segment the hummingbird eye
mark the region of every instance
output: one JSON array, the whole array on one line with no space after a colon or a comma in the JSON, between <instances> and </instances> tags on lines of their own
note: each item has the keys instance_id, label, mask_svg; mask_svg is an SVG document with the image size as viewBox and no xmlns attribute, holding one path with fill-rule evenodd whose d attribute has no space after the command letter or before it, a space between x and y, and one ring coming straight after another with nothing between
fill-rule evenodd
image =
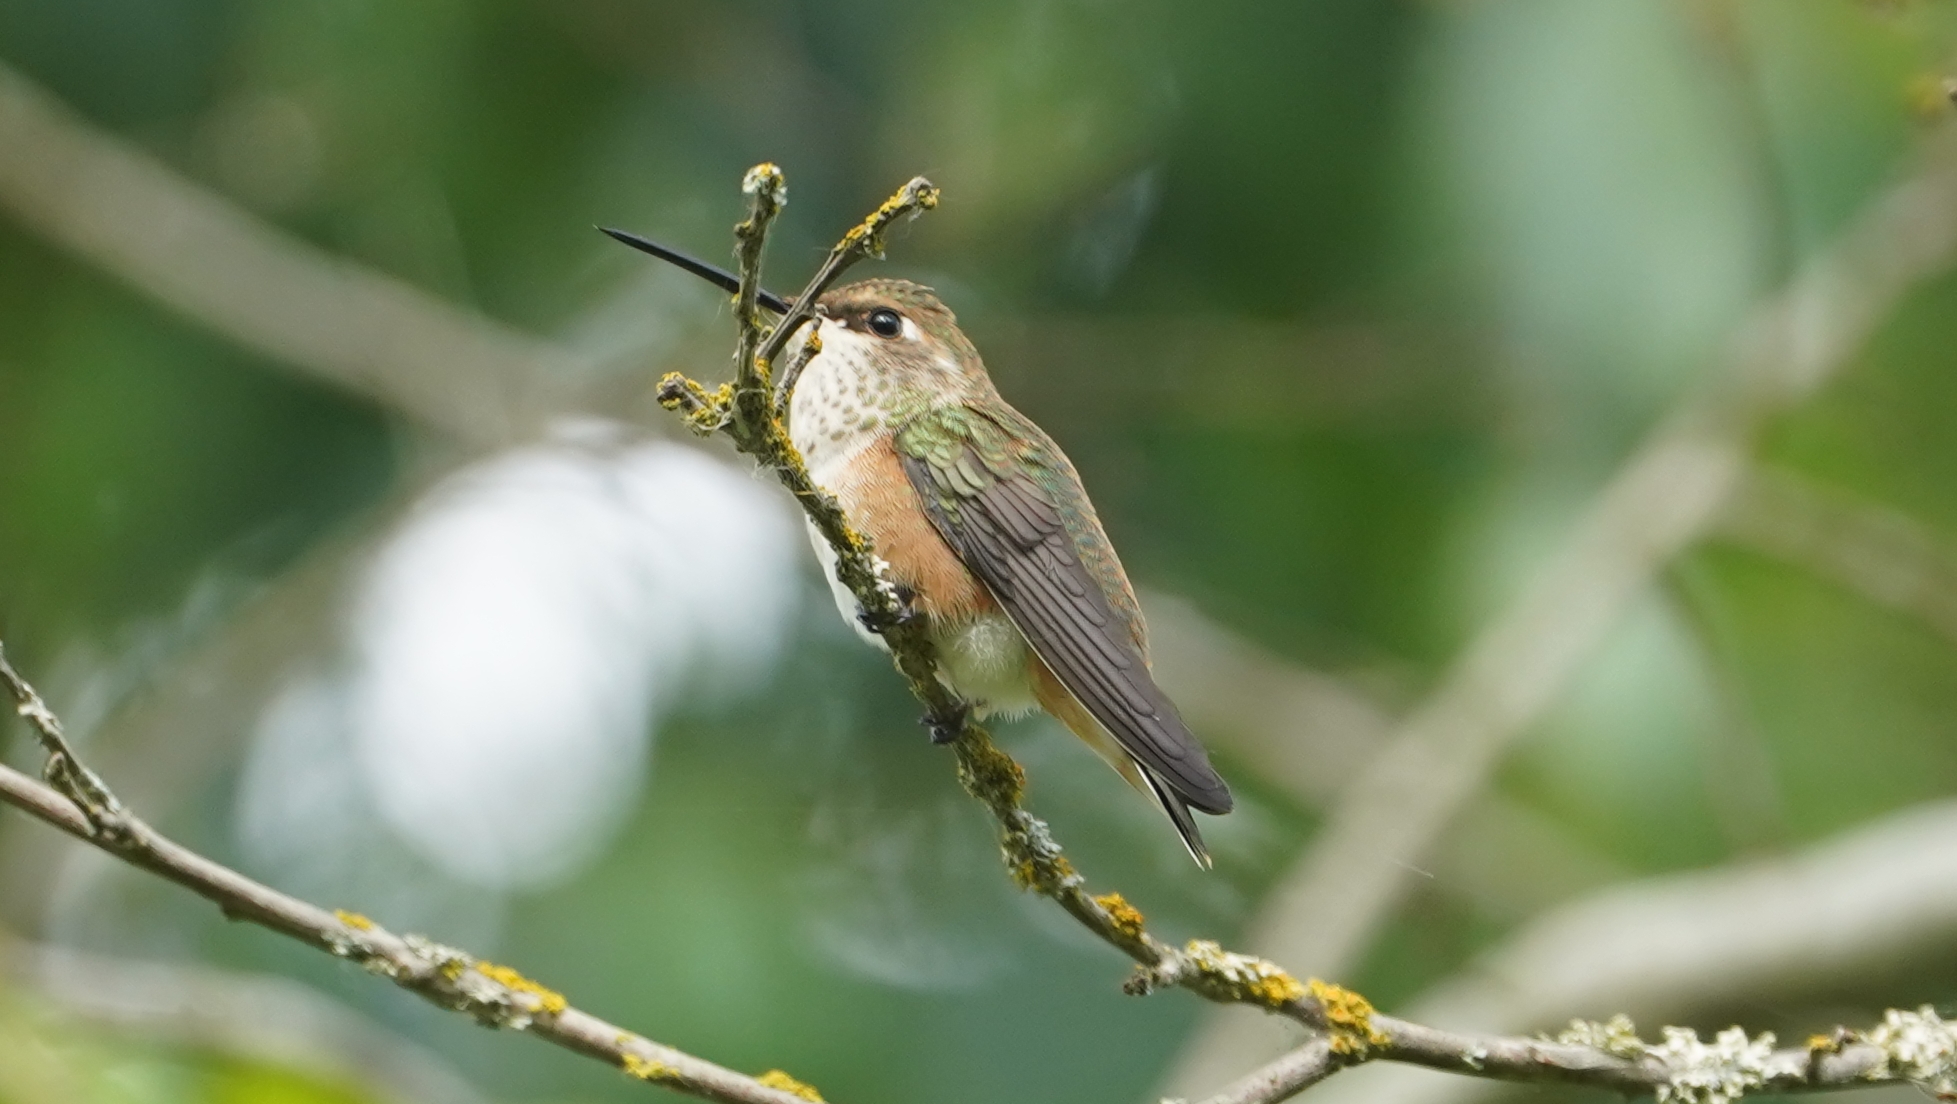
<instances>
[{"instance_id":1,"label":"hummingbird eye","mask_svg":"<svg viewBox=\"0 0 1957 1104\"><path fill-rule=\"evenodd\" d=\"M896 311L886 308L880 308L869 313L866 318L867 327L875 334L884 338L895 338L903 331L903 320Z\"/></svg>"}]
</instances>

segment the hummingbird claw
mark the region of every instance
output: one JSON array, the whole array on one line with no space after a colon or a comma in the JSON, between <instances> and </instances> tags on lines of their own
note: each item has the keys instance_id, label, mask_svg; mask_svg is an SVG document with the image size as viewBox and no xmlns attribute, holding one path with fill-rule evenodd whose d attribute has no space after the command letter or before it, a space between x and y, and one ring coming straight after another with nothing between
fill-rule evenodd
<instances>
[{"instance_id":1,"label":"hummingbird claw","mask_svg":"<svg viewBox=\"0 0 1957 1104\"><path fill-rule=\"evenodd\" d=\"M900 625L907 625L916 621L921 615L915 605L916 591L912 588L902 584L896 584L894 590L899 610L896 621Z\"/></svg>"},{"instance_id":2,"label":"hummingbird claw","mask_svg":"<svg viewBox=\"0 0 1957 1104\"><path fill-rule=\"evenodd\" d=\"M898 608L895 618L886 618L867 610L858 609L857 621L871 632L880 634L889 628L912 625L922 616L914 605L915 591L910 587L899 584L893 587Z\"/></svg>"},{"instance_id":3,"label":"hummingbird claw","mask_svg":"<svg viewBox=\"0 0 1957 1104\"><path fill-rule=\"evenodd\" d=\"M963 730L971 715L971 705L958 700L950 708L947 714L934 711L920 718L920 723L929 729L932 744L941 746L954 742Z\"/></svg>"}]
</instances>

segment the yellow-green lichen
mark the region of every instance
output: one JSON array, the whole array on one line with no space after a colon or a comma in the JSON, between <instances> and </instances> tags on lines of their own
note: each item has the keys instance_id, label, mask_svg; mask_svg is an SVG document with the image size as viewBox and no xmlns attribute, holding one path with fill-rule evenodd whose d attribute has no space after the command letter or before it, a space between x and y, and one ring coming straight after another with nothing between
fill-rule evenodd
<instances>
[{"instance_id":1,"label":"yellow-green lichen","mask_svg":"<svg viewBox=\"0 0 1957 1104\"><path fill-rule=\"evenodd\" d=\"M881 258L884 250L882 236L892 221L908 211L934 209L939 201L941 190L920 177L907 184L883 203L864 222L846 232L839 250L861 249L866 254Z\"/></svg>"},{"instance_id":2,"label":"yellow-green lichen","mask_svg":"<svg viewBox=\"0 0 1957 1104\"><path fill-rule=\"evenodd\" d=\"M1016 884L1023 890L1043 891L1077 879L1078 875L1068 859L1061 855L1039 856L1027 855L1018 858L1011 863L1010 872Z\"/></svg>"},{"instance_id":3,"label":"yellow-green lichen","mask_svg":"<svg viewBox=\"0 0 1957 1104\"><path fill-rule=\"evenodd\" d=\"M1373 1006L1363 996L1343 987L1312 978L1304 988L1317 1004L1331 1032L1330 1045L1334 1053L1354 1057L1364 1056L1371 1048L1386 1045L1391 1039L1376 1028L1372 1022Z\"/></svg>"},{"instance_id":4,"label":"yellow-green lichen","mask_svg":"<svg viewBox=\"0 0 1957 1104\"><path fill-rule=\"evenodd\" d=\"M777 205L785 201L785 175L777 165L771 162L764 162L751 167L743 178L742 193L765 198Z\"/></svg>"},{"instance_id":5,"label":"yellow-green lichen","mask_svg":"<svg viewBox=\"0 0 1957 1104\"><path fill-rule=\"evenodd\" d=\"M663 408L680 412L689 428L698 435L708 435L726 426L734 399L734 390L731 384L723 384L710 393L701 383L674 371L661 378L655 390L655 397Z\"/></svg>"},{"instance_id":6,"label":"yellow-green lichen","mask_svg":"<svg viewBox=\"0 0 1957 1104\"><path fill-rule=\"evenodd\" d=\"M1141 940L1145 931L1145 918L1141 912L1126 901L1117 891L1094 897L1094 901L1107 913L1113 930L1128 940Z\"/></svg>"},{"instance_id":7,"label":"yellow-green lichen","mask_svg":"<svg viewBox=\"0 0 1957 1104\"><path fill-rule=\"evenodd\" d=\"M1260 979L1248 986L1248 992L1256 1001L1275 1008L1293 1003L1305 996L1305 988L1293 977L1283 971Z\"/></svg>"},{"instance_id":8,"label":"yellow-green lichen","mask_svg":"<svg viewBox=\"0 0 1957 1104\"><path fill-rule=\"evenodd\" d=\"M1260 1005L1276 1010L1295 1003L1306 995L1306 987L1276 964L1258 957L1227 951L1214 941L1193 939L1183 947L1180 963L1170 963L1169 980L1192 987L1212 999Z\"/></svg>"},{"instance_id":9,"label":"yellow-green lichen","mask_svg":"<svg viewBox=\"0 0 1957 1104\"><path fill-rule=\"evenodd\" d=\"M771 1069L758 1076L757 1080L760 1084L789 1093L816 1104L823 1104L823 1098L815 1088L778 1069Z\"/></svg>"},{"instance_id":10,"label":"yellow-green lichen","mask_svg":"<svg viewBox=\"0 0 1957 1104\"><path fill-rule=\"evenodd\" d=\"M536 1011L543 1014L556 1015L566 1010L569 1004L564 996L527 978L512 968L486 962L478 962L474 968L478 973L516 993L529 995L537 999Z\"/></svg>"},{"instance_id":11,"label":"yellow-green lichen","mask_svg":"<svg viewBox=\"0 0 1957 1104\"><path fill-rule=\"evenodd\" d=\"M363 915L345 910L335 910L334 915L337 920L348 928L358 931L365 932L372 931L376 926L372 921Z\"/></svg>"},{"instance_id":12,"label":"yellow-green lichen","mask_svg":"<svg viewBox=\"0 0 1957 1104\"><path fill-rule=\"evenodd\" d=\"M996 810L1017 807L1022 798L1027 778L1023 769L1011 756L1000 750L987 738L977 734L969 734L964 738L959 767L961 781L968 792Z\"/></svg>"},{"instance_id":13,"label":"yellow-green lichen","mask_svg":"<svg viewBox=\"0 0 1957 1104\"><path fill-rule=\"evenodd\" d=\"M674 1066L627 1051L621 1058L621 1066L628 1075L640 1080L650 1082L668 1082L678 1080L681 1074Z\"/></svg>"}]
</instances>

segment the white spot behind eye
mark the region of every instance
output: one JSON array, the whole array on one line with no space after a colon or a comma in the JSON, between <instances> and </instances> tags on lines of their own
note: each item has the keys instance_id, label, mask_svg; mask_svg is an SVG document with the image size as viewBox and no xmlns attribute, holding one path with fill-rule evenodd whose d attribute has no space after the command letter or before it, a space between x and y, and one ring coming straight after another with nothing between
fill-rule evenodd
<instances>
[{"instance_id":1,"label":"white spot behind eye","mask_svg":"<svg viewBox=\"0 0 1957 1104\"><path fill-rule=\"evenodd\" d=\"M905 339L915 341L920 339L921 335L920 329L910 317L900 315L902 326L901 334Z\"/></svg>"}]
</instances>

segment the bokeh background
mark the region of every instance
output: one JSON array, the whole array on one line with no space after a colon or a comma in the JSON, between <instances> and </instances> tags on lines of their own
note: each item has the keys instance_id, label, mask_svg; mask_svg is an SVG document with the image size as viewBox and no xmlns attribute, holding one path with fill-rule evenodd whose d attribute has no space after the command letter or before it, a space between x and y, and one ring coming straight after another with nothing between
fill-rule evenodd
<instances>
[{"instance_id":1,"label":"bokeh background","mask_svg":"<svg viewBox=\"0 0 1957 1104\"><path fill-rule=\"evenodd\" d=\"M788 172L791 202L769 253L774 287L798 287L836 234L915 172L944 187L942 209L894 234L884 271L934 284L957 311L1005 393L1069 449L1146 600L1167 681L1240 793L1240 811L1208 826L1218 869L1194 871L1156 815L1043 718L1002 726L1034 777L1033 799L1098 888L1120 888L1171 937L1249 938L1286 922L1269 901L1349 782L1476 637L1537 580L1641 441L1729 369L1745 321L1950 139L1957 5L1943 0L1239 0L667 1L651 0L0 0L0 631L122 794L167 832L281 888L513 963L596 1013L737 1069L785 1068L840 1101L1134 1101L1221 1084L1201 1050L1259 1025L1205 1017L1187 994L1122 997L1123 962L1007 883L987 823L915 722L916 703L835 616L784 496L712 442L683 441L647 394L659 371L724 376L732 326L720 295L604 240L591 225L619 225L722 258L744 168L771 159ZM1750 468L1719 520L1638 591L1418 864L1404 898L1335 973L1390 1009L1421 1010L1507 961L1568 999L1461 1024L1525 1031L1614 1010L1713 1030L1735 1020L1791 1038L1891 1006L1957 1005L1957 910L1900 882L1831 881L1767 916L1707 912L1671 936L1712 941L1690 986L1612 927L1673 887L1742 885L1741 871L1822 854L1858 871L1946 842L1957 756L1957 279L1940 265L1888 295L1822 387L1742 436ZM0 824L0 1098L4 1103L623 1102L657 1091L524 1038L485 1032L5 813ZM1830 932L1755 962L1724 928L1841 915ZM1529 936L1555 921L1576 950L1531 960ZM32 742L11 726L0 754L33 769Z\"/></svg>"}]
</instances>

